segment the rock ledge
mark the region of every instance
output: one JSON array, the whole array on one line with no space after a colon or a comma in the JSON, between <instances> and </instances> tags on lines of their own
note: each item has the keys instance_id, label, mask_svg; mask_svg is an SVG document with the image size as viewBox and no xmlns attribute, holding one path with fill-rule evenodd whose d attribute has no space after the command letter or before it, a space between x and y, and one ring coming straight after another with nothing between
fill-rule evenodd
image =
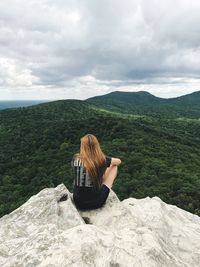
<instances>
[{"instance_id":1,"label":"rock ledge","mask_svg":"<svg viewBox=\"0 0 200 267\"><path fill-rule=\"evenodd\" d=\"M64 185L65 184L61 184L55 188L47 188L41 191L36 195L32 196L29 200L16 210L0 219L0 266L4 267L23 266L31 267L40 266L78 266L85 267L89 266L106 267L128 266L141 267L161 266L172 267L200 267L200 217L194 215L175 206L167 204L157 197L140 199L129 198L120 202L115 193L111 190L106 203L102 208L90 211L83 211L77 210L73 202L72 195Z\"/></svg>"}]
</instances>

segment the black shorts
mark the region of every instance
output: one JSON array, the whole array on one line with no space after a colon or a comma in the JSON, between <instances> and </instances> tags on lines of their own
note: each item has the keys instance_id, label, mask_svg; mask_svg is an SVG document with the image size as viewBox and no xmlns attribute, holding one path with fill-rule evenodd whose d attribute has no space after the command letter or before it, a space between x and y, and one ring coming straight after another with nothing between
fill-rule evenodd
<instances>
[{"instance_id":1,"label":"black shorts","mask_svg":"<svg viewBox=\"0 0 200 267\"><path fill-rule=\"evenodd\" d=\"M94 209L102 207L105 203L109 194L110 190L105 184L103 184L100 190L100 194L98 198L96 200L90 201L80 201L75 198L73 194L73 199L76 206L79 210L87 210Z\"/></svg>"}]
</instances>

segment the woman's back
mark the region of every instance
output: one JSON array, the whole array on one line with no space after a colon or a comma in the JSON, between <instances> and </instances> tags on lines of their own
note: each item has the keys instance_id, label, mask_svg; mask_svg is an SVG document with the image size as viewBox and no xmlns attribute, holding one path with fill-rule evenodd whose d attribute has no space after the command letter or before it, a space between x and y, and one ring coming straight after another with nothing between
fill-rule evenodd
<instances>
[{"instance_id":1,"label":"woman's back","mask_svg":"<svg viewBox=\"0 0 200 267\"><path fill-rule=\"evenodd\" d=\"M72 174L74 179L73 181L73 185L77 187L94 187L94 185L90 176L88 172L85 167L84 163L83 162L79 157L76 157L72 159L71 164L72 170ZM109 167L111 163L112 158L108 156L105 156L105 161L106 167Z\"/></svg>"},{"instance_id":2,"label":"woman's back","mask_svg":"<svg viewBox=\"0 0 200 267\"><path fill-rule=\"evenodd\" d=\"M73 158L71 162L72 171L73 179L73 198L76 205L78 207L81 209L87 209L96 208L102 206L105 202L108 196L111 187L111 183L105 178L109 174L108 170L111 165L112 158L106 155L102 152L98 141L94 135L89 134L81 138L80 153L76 154ZM120 160L118 159L113 159L113 160ZM114 178L111 179L114 180Z\"/></svg>"}]
</instances>

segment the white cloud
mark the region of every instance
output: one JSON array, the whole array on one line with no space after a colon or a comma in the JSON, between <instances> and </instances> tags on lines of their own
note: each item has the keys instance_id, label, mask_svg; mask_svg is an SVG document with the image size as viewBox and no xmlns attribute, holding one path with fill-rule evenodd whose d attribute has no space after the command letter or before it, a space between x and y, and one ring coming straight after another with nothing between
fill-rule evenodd
<instances>
[{"instance_id":1,"label":"white cloud","mask_svg":"<svg viewBox=\"0 0 200 267\"><path fill-rule=\"evenodd\" d=\"M0 0L0 99L11 97L16 98L46 98L52 99L69 98L76 98L83 99L96 94L101 94L116 90L147 90L161 96L168 97L199 90L200 51L199 47L200 39L200 2L196 0L151 0L128 0L124 2L119 0L60 0L56 1L50 0Z\"/></svg>"},{"instance_id":2,"label":"white cloud","mask_svg":"<svg viewBox=\"0 0 200 267\"><path fill-rule=\"evenodd\" d=\"M31 70L22 65L20 62L17 62L13 59L4 58L0 58L0 71L1 75L0 80L0 86L10 87L11 88L15 89L18 87L29 87L33 85L33 83L37 81L39 79L31 74Z\"/></svg>"}]
</instances>

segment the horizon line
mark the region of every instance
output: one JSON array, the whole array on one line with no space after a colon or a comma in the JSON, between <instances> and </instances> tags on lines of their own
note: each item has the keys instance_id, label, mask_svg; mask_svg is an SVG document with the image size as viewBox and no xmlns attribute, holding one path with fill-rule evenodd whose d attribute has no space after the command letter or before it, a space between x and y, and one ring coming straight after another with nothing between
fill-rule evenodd
<instances>
[{"instance_id":1,"label":"horizon line","mask_svg":"<svg viewBox=\"0 0 200 267\"><path fill-rule=\"evenodd\" d=\"M154 96L155 97L165 99L172 99L188 95L192 94L196 92L200 92L200 90L197 90L189 93L178 95L180 96L170 97L164 97L156 96L156 95L151 93L148 91L143 90L137 91L121 91L115 90L117 91L112 91L108 93L99 95L92 96L88 98L84 99L70 98L53 99L0 99L0 102L13 101L50 101L48 102L52 101L67 100L78 100L85 101L91 98L100 96L104 96L115 92L128 93L134 93L145 92L150 94Z\"/></svg>"}]
</instances>

